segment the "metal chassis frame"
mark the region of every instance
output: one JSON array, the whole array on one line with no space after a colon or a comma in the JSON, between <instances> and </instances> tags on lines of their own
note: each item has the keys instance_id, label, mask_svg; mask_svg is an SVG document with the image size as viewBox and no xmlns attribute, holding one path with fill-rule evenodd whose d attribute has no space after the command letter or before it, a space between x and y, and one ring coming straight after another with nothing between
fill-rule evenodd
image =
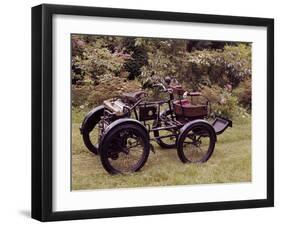
<instances>
[{"instance_id":1,"label":"metal chassis frame","mask_svg":"<svg viewBox=\"0 0 281 226\"><path fill-rule=\"evenodd\" d=\"M143 124L147 129L149 136L149 140L155 140L161 138L165 138L177 136L179 135L179 130L184 124L176 120L175 114L174 114L171 102L175 99L172 93L169 93L169 99L157 101L143 101L144 98L142 98L135 103L132 107L127 107L126 105L125 109L129 112L125 114L131 115L132 113L133 112L136 119L139 120L139 116L136 108L139 106L146 105L157 105L158 110L157 111L157 117L156 121L158 122L160 119L160 106L164 104L168 104L169 110L173 113L171 114L172 120L166 121L166 122L173 124L175 124L168 127L159 127L151 128L149 124L145 123L148 121L152 121L150 120L143 120L142 122ZM150 133L158 130L168 130L170 129L175 129L176 133L176 134L167 135L155 137L150 137ZM108 111L109 110L105 110L105 114L109 114L112 115L114 114Z\"/></svg>"}]
</instances>

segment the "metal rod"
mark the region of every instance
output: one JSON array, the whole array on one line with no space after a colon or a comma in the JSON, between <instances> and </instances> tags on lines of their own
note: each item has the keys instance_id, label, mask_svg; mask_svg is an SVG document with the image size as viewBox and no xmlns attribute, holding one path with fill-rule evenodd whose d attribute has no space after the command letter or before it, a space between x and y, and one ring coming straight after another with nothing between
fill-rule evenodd
<instances>
[{"instance_id":1,"label":"metal rod","mask_svg":"<svg viewBox=\"0 0 281 226\"><path fill-rule=\"evenodd\" d=\"M178 135L164 135L166 136L162 136L154 137L150 138L150 140L155 140L163 138L176 137L177 139Z\"/></svg>"},{"instance_id":2,"label":"metal rod","mask_svg":"<svg viewBox=\"0 0 281 226\"><path fill-rule=\"evenodd\" d=\"M154 137L155 139L166 138L172 137L176 137L179 135L174 134L172 135L166 135L162 136Z\"/></svg>"},{"instance_id":3,"label":"metal rod","mask_svg":"<svg viewBox=\"0 0 281 226\"><path fill-rule=\"evenodd\" d=\"M166 130L173 129L177 128L176 124L175 126L163 127L159 127L153 128L149 131L155 131L162 130Z\"/></svg>"}]
</instances>

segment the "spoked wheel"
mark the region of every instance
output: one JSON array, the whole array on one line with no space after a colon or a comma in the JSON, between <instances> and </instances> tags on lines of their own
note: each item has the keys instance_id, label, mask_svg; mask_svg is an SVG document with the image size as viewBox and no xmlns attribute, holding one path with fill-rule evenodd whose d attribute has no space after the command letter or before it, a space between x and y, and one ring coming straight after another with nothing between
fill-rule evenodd
<instances>
[{"instance_id":1,"label":"spoked wheel","mask_svg":"<svg viewBox=\"0 0 281 226\"><path fill-rule=\"evenodd\" d=\"M156 138L156 142L157 142L159 146L165 149L169 149L176 148L177 138L177 134L175 130L169 129L171 130L155 130L154 133L154 137ZM171 113L172 112L168 109L167 109L160 113L160 118L161 122L158 123L158 125L155 123L154 127L160 126L160 123L164 124L164 126L166 125L165 122L165 120L172 120ZM163 138L160 138L161 137Z\"/></svg>"},{"instance_id":2,"label":"spoked wheel","mask_svg":"<svg viewBox=\"0 0 281 226\"><path fill-rule=\"evenodd\" d=\"M102 142L100 148L100 155L102 164L105 169L111 174L124 173L124 174L139 171L144 165L149 155L150 147L148 135L144 129L134 123L127 122L127 123L122 125L118 125L109 130Z\"/></svg>"},{"instance_id":3,"label":"spoked wheel","mask_svg":"<svg viewBox=\"0 0 281 226\"><path fill-rule=\"evenodd\" d=\"M98 148L99 134L99 130L98 125L104 113L104 106L100 106L96 108L91 112L88 114L91 114L89 118L88 117L86 122L85 122L83 131L82 135L85 146L87 147L89 151L95 154L98 154Z\"/></svg>"},{"instance_id":4,"label":"spoked wheel","mask_svg":"<svg viewBox=\"0 0 281 226\"><path fill-rule=\"evenodd\" d=\"M202 122L198 122L186 128L180 136L178 142L177 152L179 157L183 163L199 163L206 162L211 156L213 152L215 145L216 139L216 135L214 131L211 126L206 123Z\"/></svg>"}]
</instances>

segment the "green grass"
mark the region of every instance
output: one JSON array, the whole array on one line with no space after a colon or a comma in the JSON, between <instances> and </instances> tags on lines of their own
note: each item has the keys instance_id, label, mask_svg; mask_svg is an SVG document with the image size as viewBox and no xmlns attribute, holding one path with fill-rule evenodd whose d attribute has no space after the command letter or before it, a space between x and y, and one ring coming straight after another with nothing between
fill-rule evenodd
<instances>
[{"instance_id":1,"label":"green grass","mask_svg":"<svg viewBox=\"0 0 281 226\"><path fill-rule=\"evenodd\" d=\"M78 111L73 111L72 140L72 190L89 189L118 188L132 187L177 185L198 184L223 183L246 182L251 181L251 119L249 118L234 120L233 128L227 129L223 134L218 136L218 140L216 144L215 150L212 156L208 162L201 164L183 164L178 157L176 149L168 150L161 149L157 144L153 142L156 153L151 152L148 160L140 172L135 173L128 175L110 175L104 170L100 161L99 157L89 152L84 145L79 130L79 124L82 120L83 114Z\"/></svg>"}]
</instances>

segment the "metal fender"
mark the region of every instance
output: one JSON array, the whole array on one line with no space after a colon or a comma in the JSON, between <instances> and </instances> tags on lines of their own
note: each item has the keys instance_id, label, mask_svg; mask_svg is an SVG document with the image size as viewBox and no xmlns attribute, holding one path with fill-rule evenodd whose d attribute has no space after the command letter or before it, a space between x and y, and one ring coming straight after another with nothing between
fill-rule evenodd
<instances>
[{"instance_id":1,"label":"metal fender","mask_svg":"<svg viewBox=\"0 0 281 226\"><path fill-rule=\"evenodd\" d=\"M198 120L194 120L190 122L189 122L183 126L180 130L180 134L179 135L178 140L180 140L180 138L184 131L185 131L192 126L198 123L203 123L205 124L214 132L215 136L215 141L217 141L217 138L216 133L213 127L208 121L201 119L196 119Z\"/></svg>"},{"instance_id":2,"label":"metal fender","mask_svg":"<svg viewBox=\"0 0 281 226\"><path fill-rule=\"evenodd\" d=\"M104 110L104 106L102 105L99 106L94 108L89 112L88 113L85 117L80 127L80 131L82 135L85 132L90 132L92 128L91 127L91 126L98 115L99 117L103 115Z\"/></svg>"},{"instance_id":3,"label":"metal fender","mask_svg":"<svg viewBox=\"0 0 281 226\"><path fill-rule=\"evenodd\" d=\"M106 129L101 140L100 144L102 144L103 141L106 137L109 131L118 126L120 126L127 123L132 123L137 125L140 126L141 129L143 129L147 135L149 139L149 135L148 132L146 128L143 124L138 121L134 119L128 118L122 118L120 119L119 119L111 123Z\"/></svg>"}]
</instances>

